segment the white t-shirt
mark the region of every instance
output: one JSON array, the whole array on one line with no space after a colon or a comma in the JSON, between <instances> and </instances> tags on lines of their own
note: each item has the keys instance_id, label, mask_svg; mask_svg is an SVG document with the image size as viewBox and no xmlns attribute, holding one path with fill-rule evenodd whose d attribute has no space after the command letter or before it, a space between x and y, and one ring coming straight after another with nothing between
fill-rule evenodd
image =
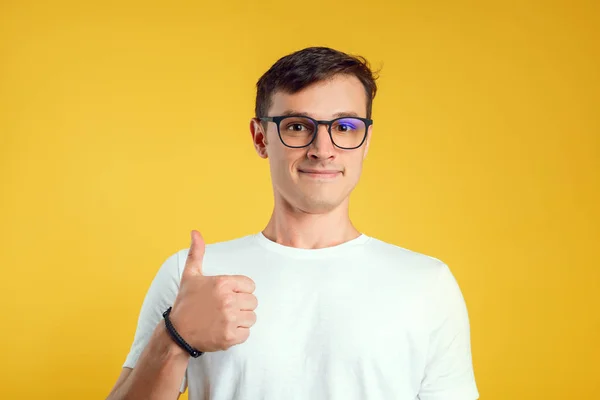
<instances>
[{"instance_id":1,"label":"white t-shirt","mask_svg":"<svg viewBox=\"0 0 600 400\"><path fill-rule=\"evenodd\" d=\"M181 387L182 393L187 387L190 400L473 400L479 397L472 365L469 318L462 293L447 265L435 258L402 248L365 235L336 246L320 249L300 249L280 245L259 233L227 241L206 245L203 269L205 275L243 274L256 282L257 320L247 341L223 351L211 352L190 360ZM143 303L133 343L123 367L133 368L157 324L163 322L162 313L174 303L189 249L183 249L170 256L161 267L151 285Z\"/></svg>"}]
</instances>

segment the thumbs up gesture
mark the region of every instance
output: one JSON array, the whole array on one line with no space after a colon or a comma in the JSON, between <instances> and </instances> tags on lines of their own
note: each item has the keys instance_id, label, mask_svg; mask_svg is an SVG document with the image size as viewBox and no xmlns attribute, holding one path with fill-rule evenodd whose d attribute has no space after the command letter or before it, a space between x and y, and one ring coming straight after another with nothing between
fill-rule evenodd
<instances>
[{"instance_id":1,"label":"thumbs up gesture","mask_svg":"<svg viewBox=\"0 0 600 400\"><path fill-rule=\"evenodd\" d=\"M242 343L249 337L250 329L256 322L256 315L254 311L257 306L257 300L253 293L255 289L255 282L246 276L236 275L203 276L203 259L205 251L205 242L198 231L192 230L192 241L180 284L180 288L172 309L170 318L176 330L190 345L202 352L225 350L232 346Z\"/></svg>"}]
</instances>

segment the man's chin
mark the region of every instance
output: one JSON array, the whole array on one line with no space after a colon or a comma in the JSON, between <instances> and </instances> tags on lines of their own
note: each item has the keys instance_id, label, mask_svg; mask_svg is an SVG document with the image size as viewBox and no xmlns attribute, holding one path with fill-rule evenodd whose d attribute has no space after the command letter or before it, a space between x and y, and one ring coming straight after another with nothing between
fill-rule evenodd
<instances>
[{"instance_id":1,"label":"man's chin","mask_svg":"<svg viewBox=\"0 0 600 400\"><path fill-rule=\"evenodd\" d=\"M334 210L340 206L339 202L332 201L332 199L318 198L307 198L302 203L301 208L303 212L310 214L323 214L328 213Z\"/></svg>"}]
</instances>

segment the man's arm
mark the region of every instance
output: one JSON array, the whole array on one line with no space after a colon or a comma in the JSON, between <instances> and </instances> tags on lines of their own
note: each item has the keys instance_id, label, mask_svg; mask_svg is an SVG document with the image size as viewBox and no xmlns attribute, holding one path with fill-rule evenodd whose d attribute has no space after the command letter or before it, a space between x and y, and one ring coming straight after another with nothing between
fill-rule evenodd
<instances>
[{"instance_id":1,"label":"man's arm","mask_svg":"<svg viewBox=\"0 0 600 400\"><path fill-rule=\"evenodd\" d=\"M253 295L255 283L247 276L205 276L202 269L205 245L199 232L193 231L190 249L173 254L162 265L151 284L144 299L139 316L133 343L123 365L124 369L109 395L108 400L174 399L187 388L186 370L190 357L171 337L167 331L162 315L168 307L172 307L171 319L178 332L193 347L205 352L223 350L243 342L248 338L250 328L256 321L257 298Z\"/></svg>"},{"instance_id":2,"label":"man's arm","mask_svg":"<svg viewBox=\"0 0 600 400\"><path fill-rule=\"evenodd\" d=\"M469 318L466 304L458 284L447 265L442 264L436 285L433 287L431 301L433 320L430 337L428 360L418 399L423 400L477 400L479 396L474 374L471 351L470 330Z\"/></svg>"},{"instance_id":3,"label":"man's arm","mask_svg":"<svg viewBox=\"0 0 600 400\"><path fill-rule=\"evenodd\" d=\"M181 272L178 252L168 257L158 270L145 296L140 312L133 342L124 362L119 376L107 398L109 400L142 399L162 399L173 400L179 397L177 393L183 390L186 383L185 370L189 359L168 334L162 315L165 310L173 304L179 290Z\"/></svg>"},{"instance_id":4,"label":"man's arm","mask_svg":"<svg viewBox=\"0 0 600 400\"><path fill-rule=\"evenodd\" d=\"M121 373L106 400L169 399L178 399L180 395L180 387L188 364L189 356L169 337L164 324L158 324L134 369L124 367Z\"/></svg>"}]
</instances>

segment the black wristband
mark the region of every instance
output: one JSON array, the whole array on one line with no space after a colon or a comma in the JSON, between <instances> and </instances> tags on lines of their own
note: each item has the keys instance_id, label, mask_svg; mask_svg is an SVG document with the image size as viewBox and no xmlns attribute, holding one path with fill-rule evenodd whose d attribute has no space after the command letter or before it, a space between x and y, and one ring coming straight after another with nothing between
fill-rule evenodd
<instances>
[{"instance_id":1,"label":"black wristband","mask_svg":"<svg viewBox=\"0 0 600 400\"><path fill-rule=\"evenodd\" d=\"M204 353L195 349L186 342L177 332L173 326L169 318L169 315L171 311L172 307L169 307L163 314L164 319L167 330L174 341L194 358L201 356Z\"/></svg>"}]
</instances>

